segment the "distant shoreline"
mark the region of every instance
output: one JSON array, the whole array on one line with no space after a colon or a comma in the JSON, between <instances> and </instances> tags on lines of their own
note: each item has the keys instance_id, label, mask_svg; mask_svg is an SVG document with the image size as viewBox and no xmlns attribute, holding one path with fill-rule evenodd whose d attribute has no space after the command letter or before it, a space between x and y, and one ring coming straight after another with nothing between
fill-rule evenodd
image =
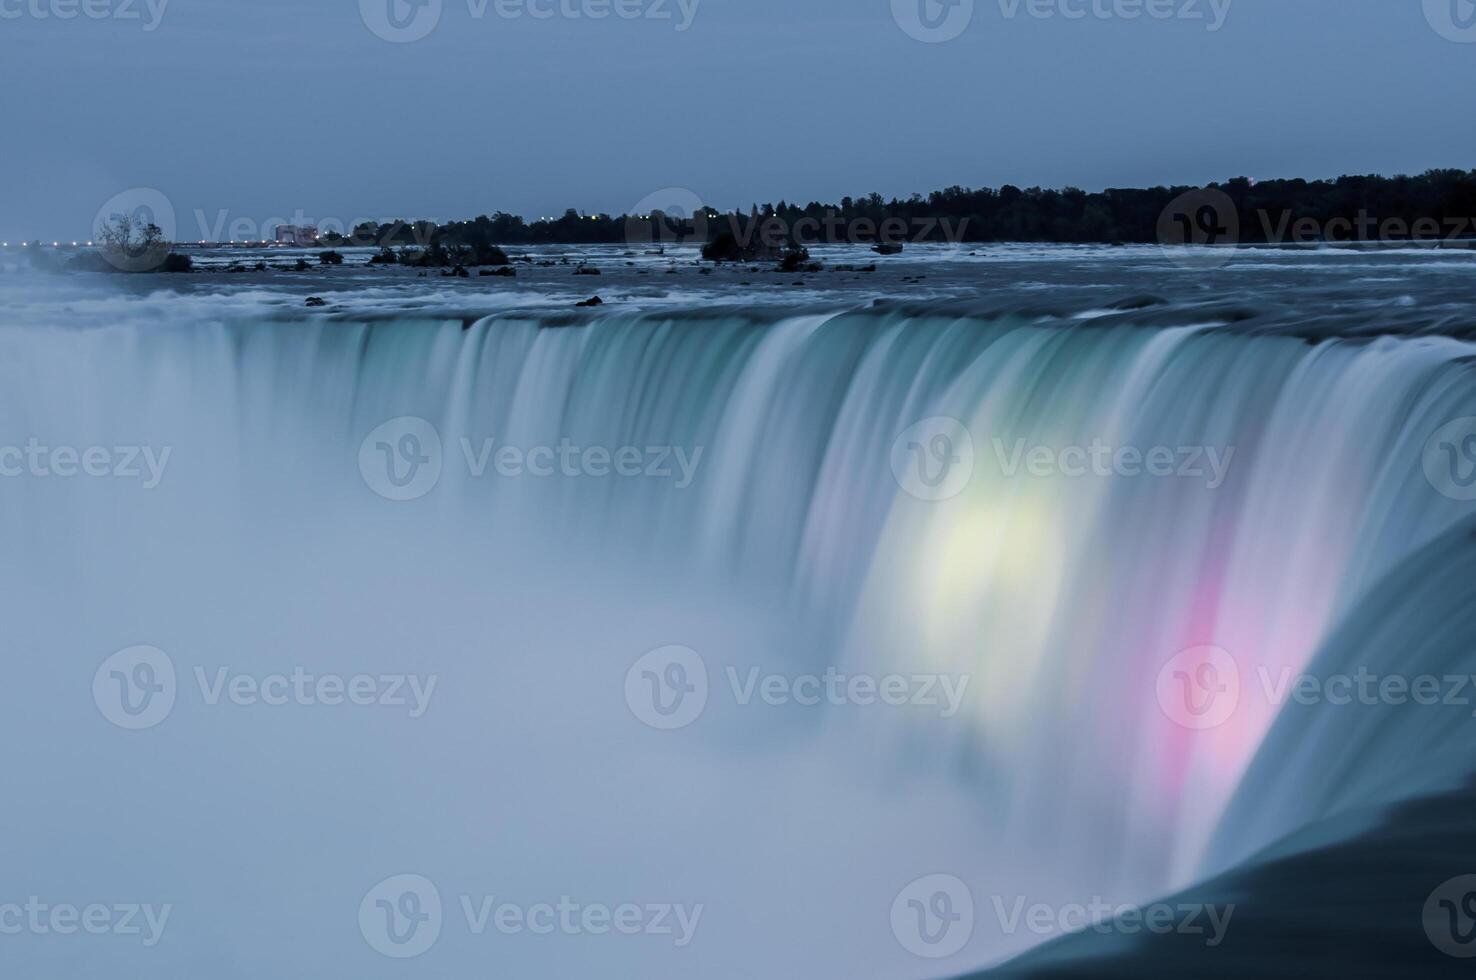
<instances>
[{"instance_id":1,"label":"distant shoreline","mask_svg":"<svg viewBox=\"0 0 1476 980\"><path fill-rule=\"evenodd\" d=\"M696 193L675 187L649 196L655 203L648 212L615 216L567 210L562 217L530 221L506 211L448 223L400 218L382 222L364 221L350 229L328 218L291 229L317 235L316 242L176 242L174 249L242 247L321 248L523 247L557 245L628 245L632 247L709 243L725 235L775 251L789 246L903 244L1171 244L1310 245L1332 243L1468 242L1476 239L1476 170L1446 169L1413 176L1345 176L1330 180L1283 179L1259 181L1243 177L1199 187L1112 188L1091 193L1074 188L949 188L903 199L873 194L829 204L755 204L746 210L721 211L704 205ZM4 243L0 248L47 246L46 240ZM163 238L187 238L166 227Z\"/></svg>"}]
</instances>

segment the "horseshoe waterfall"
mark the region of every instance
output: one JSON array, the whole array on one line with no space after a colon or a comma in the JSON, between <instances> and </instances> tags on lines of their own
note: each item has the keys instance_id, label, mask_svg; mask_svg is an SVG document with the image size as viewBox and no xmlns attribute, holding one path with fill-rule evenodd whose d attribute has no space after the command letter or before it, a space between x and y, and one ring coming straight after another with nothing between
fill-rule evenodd
<instances>
[{"instance_id":1,"label":"horseshoe waterfall","mask_svg":"<svg viewBox=\"0 0 1476 980\"><path fill-rule=\"evenodd\" d=\"M1396 950L1449 966L1418 930L1427 877L1473 845L1460 823L1470 773L1476 603L1473 347L1456 329L1353 330L1247 319L1242 305L1178 299L1077 305L819 302L795 314L735 305L617 308L581 317L524 308L480 317L399 313L382 299L307 317L246 292L207 298L147 292L122 298L124 322L93 326L86 295L0 334L5 601L15 673L3 696L14 801L4 863L19 895L55 880L57 853L101 903L138 903L142 941L106 952L121 974L144 962L171 975L321 975L398 976L404 964L364 946L372 922L388 948L432 920L436 961L456 976L494 963L510 975L942 976L977 967L1023 976L1128 975L1214 936L1226 977L1294 960L1276 925L1314 904L1354 970ZM1152 908L1205 910L1172 934L1093 926ZM148 948L150 902L171 905L171 942ZM934 958L939 926L968 915L968 937ZM99 975L98 949L77 943L72 976ZM188 928L200 909L234 925L230 938ZM370 889L395 875L420 883L377 898ZM549 944L543 924L588 940Z\"/></svg>"}]
</instances>

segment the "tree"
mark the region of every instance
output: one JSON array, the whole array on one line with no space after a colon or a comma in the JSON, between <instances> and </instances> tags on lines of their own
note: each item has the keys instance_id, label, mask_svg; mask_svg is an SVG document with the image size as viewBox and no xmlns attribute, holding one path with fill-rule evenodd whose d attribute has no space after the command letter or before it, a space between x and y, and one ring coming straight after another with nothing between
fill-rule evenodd
<instances>
[{"instance_id":1,"label":"tree","mask_svg":"<svg viewBox=\"0 0 1476 980\"><path fill-rule=\"evenodd\" d=\"M164 240L163 232L156 224L138 219L132 214L116 214L100 225L97 231L101 255L113 267L126 272L146 272L158 269L169 252L169 243Z\"/></svg>"}]
</instances>

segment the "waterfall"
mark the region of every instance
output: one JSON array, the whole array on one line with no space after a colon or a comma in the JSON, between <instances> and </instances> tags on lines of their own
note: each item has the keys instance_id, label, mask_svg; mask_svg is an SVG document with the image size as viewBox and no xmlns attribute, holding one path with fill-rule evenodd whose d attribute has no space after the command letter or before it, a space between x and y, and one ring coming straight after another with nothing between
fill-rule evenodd
<instances>
[{"instance_id":1,"label":"waterfall","mask_svg":"<svg viewBox=\"0 0 1476 980\"><path fill-rule=\"evenodd\" d=\"M108 329L31 325L0 333L0 446L145 447L168 459L153 487L140 450L141 477L3 477L0 524L12 559L0 572L19 660L6 723L28 786L66 768L56 814L19 816L16 837L57 834L105 882L139 882L264 932L287 910L303 931L285 937L306 972L337 973L350 940L331 931L368 882L412 868L454 883L479 872L499 889L693 893L709 900L710 977L881 967L888 975L931 975L885 936L856 939L855 921L880 921L901 882L945 868L987 893L1151 899L1225 872L1310 825L1460 786L1469 764L1446 717L1300 711L1267 696L1280 678L1326 667L1444 671L1470 628L1432 613L1449 585L1428 569L1468 540L1472 503L1439 492L1425 472L1433 434L1476 409L1471 345L1443 337L1312 339L1207 321L1144 325L1128 314L1070 319L889 306L784 317L758 310L398 320L199 316L151 296ZM435 671L442 701L422 719L220 709L201 700L194 671L286 669L303 662L321 669ZM910 704L896 711L738 704L727 687L750 667L966 679L956 715ZM174 658L181 686L174 715L155 730L118 736L85 698L59 711L18 692L84 690L105 656L133 644L152 644ZM715 692L700 725L656 733L632 718L620 692L632 662L667 643L697 651ZM506 965L650 972L661 960L648 947L590 950L576 944L555 952L510 944ZM1179 680L1225 679L1234 671L1240 694L1230 715L1204 727L1174 709ZM1024 950L1034 939L979 928L966 956L983 965ZM189 965L214 941L183 930L150 964ZM216 881L147 859L183 840ZM815 891L809 924L789 921L790 872ZM42 862L12 840L5 853L20 882L41 874ZM485 963L466 937L450 937L446 963ZM390 962L354 960L363 975L389 975Z\"/></svg>"}]
</instances>

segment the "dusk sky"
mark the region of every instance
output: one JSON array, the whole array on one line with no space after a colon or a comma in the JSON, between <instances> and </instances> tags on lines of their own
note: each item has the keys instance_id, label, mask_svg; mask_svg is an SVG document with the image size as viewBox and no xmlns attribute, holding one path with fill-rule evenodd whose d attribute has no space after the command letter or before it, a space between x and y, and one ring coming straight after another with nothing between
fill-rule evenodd
<instances>
[{"instance_id":1,"label":"dusk sky","mask_svg":"<svg viewBox=\"0 0 1476 980\"><path fill-rule=\"evenodd\" d=\"M86 237L102 203L131 188L157 188L176 209L179 239L201 237L199 217L263 223L275 218L462 217L504 209L534 218L570 207L621 214L658 189L684 186L720 208L767 201L831 200L877 191L891 197L953 185L1110 186L1201 182L1238 175L1315 177L1476 165L1476 45L1438 32L1441 0L1232 0L1147 0L1189 17L1125 19L1105 0L1043 2L978 0L959 37L931 44L908 35L888 0L696 0L547 0L446 0L426 38L400 44L376 36L356 0L168 0L84 0L95 15L58 19L83 0L0 0L0 107L8 138L0 155L0 239ZM591 10L622 1L666 19L534 17L530 8Z\"/></svg>"}]
</instances>

